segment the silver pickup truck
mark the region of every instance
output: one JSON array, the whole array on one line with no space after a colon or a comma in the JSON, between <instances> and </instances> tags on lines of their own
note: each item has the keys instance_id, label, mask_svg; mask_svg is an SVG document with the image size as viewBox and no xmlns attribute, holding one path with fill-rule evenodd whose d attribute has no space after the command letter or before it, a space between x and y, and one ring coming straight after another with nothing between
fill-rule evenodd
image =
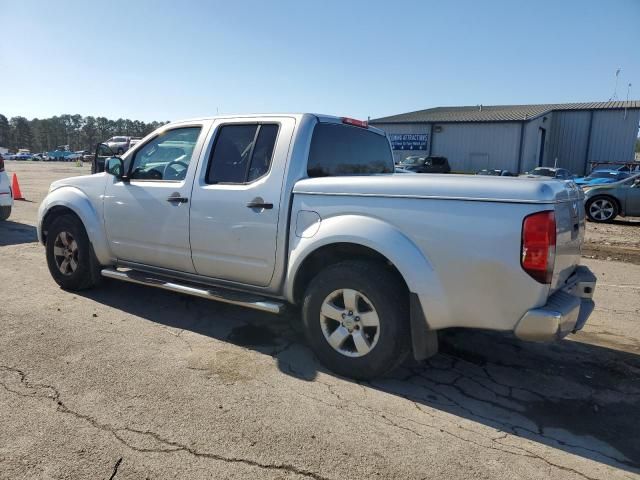
<instances>
[{"instance_id":1,"label":"silver pickup truck","mask_svg":"<svg viewBox=\"0 0 640 480\"><path fill-rule=\"evenodd\" d=\"M579 263L585 225L583 194L572 182L538 178L505 178L451 175L395 174L391 147L384 133L358 120L310 114L209 117L168 124L149 135L123 156L106 159L106 172L55 181L39 209L38 237L45 246L50 274L63 289L76 290L94 287L103 276L279 314L287 304L299 305L308 342L321 361L334 372L359 379L380 376L398 366L410 353L421 360L437 352L437 331L452 327L510 331L523 340L551 341L581 329L592 311L595 276Z\"/></svg>"}]
</instances>

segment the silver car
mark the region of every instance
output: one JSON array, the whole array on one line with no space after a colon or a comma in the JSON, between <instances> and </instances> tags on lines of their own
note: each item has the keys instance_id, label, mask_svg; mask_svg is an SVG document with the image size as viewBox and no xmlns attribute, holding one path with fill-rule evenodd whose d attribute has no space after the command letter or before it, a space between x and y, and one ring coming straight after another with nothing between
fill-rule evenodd
<instances>
[{"instance_id":1,"label":"silver car","mask_svg":"<svg viewBox=\"0 0 640 480\"><path fill-rule=\"evenodd\" d=\"M104 142L115 154L120 155L127 151L130 147L130 143L132 138L128 136L115 136Z\"/></svg>"},{"instance_id":2,"label":"silver car","mask_svg":"<svg viewBox=\"0 0 640 480\"><path fill-rule=\"evenodd\" d=\"M601 223L610 222L618 215L625 216L640 216L640 174L635 174L623 180L613 183L584 188L586 213L590 221Z\"/></svg>"}]
</instances>

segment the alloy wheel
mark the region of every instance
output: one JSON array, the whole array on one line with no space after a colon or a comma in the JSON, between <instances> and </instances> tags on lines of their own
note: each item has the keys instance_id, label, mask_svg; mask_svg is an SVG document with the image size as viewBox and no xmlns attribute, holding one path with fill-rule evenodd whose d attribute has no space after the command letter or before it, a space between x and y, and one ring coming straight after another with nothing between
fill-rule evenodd
<instances>
[{"instance_id":1,"label":"alloy wheel","mask_svg":"<svg viewBox=\"0 0 640 480\"><path fill-rule=\"evenodd\" d=\"M591 203L589 210L591 217L597 220L601 221L605 221L610 219L613 215L615 207L610 200L606 199L598 199Z\"/></svg>"},{"instance_id":2,"label":"alloy wheel","mask_svg":"<svg viewBox=\"0 0 640 480\"><path fill-rule=\"evenodd\" d=\"M361 357L368 354L377 344L380 333L380 322L379 317L371 301L362 293L352 289L340 289L334 291L326 297L322 304L319 319L325 339L334 350L348 357Z\"/></svg>"},{"instance_id":3,"label":"alloy wheel","mask_svg":"<svg viewBox=\"0 0 640 480\"><path fill-rule=\"evenodd\" d=\"M64 275L71 275L78 269L78 245L71 233L64 231L57 234L54 244L53 252L56 264L60 272Z\"/></svg>"}]
</instances>

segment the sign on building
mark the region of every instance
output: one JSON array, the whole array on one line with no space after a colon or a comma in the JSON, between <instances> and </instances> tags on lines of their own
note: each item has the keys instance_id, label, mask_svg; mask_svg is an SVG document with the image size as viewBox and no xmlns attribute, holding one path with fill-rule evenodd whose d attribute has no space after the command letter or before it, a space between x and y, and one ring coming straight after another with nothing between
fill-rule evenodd
<instances>
[{"instance_id":1,"label":"sign on building","mask_svg":"<svg viewBox=\"0 0 640 480\"><path fill-rule=\"evenodd\" d=\"M428 134L389 134L389 137L393 150L419 150L426 151L428 142Z\"/></svg>"}]
</instances>

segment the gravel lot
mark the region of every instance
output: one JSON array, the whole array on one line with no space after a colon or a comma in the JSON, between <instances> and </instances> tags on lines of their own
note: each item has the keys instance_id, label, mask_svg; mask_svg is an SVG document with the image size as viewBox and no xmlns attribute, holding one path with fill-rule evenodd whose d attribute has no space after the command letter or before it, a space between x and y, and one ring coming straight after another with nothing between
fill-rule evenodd
<instances>
[{"instance_id":1,"label":"gravel lot","mask_svg":"<svg viewBox=\"0 0 640 480\"><path fill-rule=\"evenodd\" d=\"M595 313L583 331L556 345L524 343L498 333L450 331L442 334L441 353L425 364L407 365L390 378L358 383L337 377L319 366L298 333L296 312L280 317L129 284L105 281L101 288L80 294L61 291L48 275L42 246L35 242L36 211L52 180L89 171L70 164L6 162L9 173L17 172L27 202L17 202L11 220L0 225L0 317L4 331L0 338L0 479L142 478L302 478L325 479L376 478L519 479L564 478L601 479L640 478L640 265L585 258L598 277ZM598 247L597 257L610 257L604 244L639 250L640 223L632 220L606 226L588 225L588 240Z\"/></svg>"}]
</instances>

